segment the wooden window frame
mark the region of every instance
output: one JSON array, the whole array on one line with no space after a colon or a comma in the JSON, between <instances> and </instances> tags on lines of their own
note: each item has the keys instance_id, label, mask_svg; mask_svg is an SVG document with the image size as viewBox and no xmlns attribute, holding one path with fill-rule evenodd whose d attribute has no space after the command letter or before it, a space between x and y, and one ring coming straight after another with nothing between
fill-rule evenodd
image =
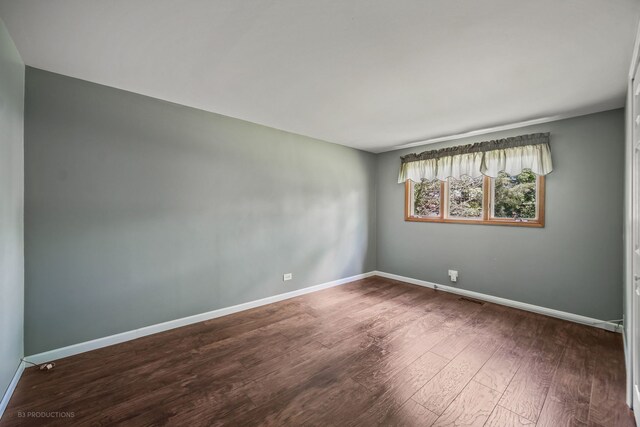
<instances>
[{"instance_id":1,"label":"wooden window frame","mask_svg":"<svg viewBox=\"0 0 640 427\"><path fill-rule=\"evenodd\" d=\"M440 182L440 215L431 217L418 217L412 216L413 190L413 183L410 179L405 182L405 221L418 222L452 223L463 224L490 225L516 226L523 227L535 227L540 228L545 226L545 176L538 176L536 186L536 219L531 219L518 221L508 218L492 218L493 208L492 192L493 194L492 178L485 176L483 179L483 195L482 218L474 219L450 218L446 217L446 211L448 211L448 185L443 181Z\"/></svg>"}]
</instances>

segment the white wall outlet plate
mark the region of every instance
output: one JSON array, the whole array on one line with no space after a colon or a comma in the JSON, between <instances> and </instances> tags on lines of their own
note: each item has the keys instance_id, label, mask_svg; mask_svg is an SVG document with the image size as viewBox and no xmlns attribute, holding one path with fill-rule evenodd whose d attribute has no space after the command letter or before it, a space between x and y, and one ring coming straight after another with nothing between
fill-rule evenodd
<instances>
[{"instance_id":1,"label":"white wall outlet plate","mask_svg":"<svg viewBox=\"0 0 640 427\"><path fill-rule=\"evenodd\" d=\"M292 280L293 276L292 273L287 273L283 275L283 281L287 281Z\"/></svg>"},{"instance_id":2,"label":"white wall outlet plate","mask_svg":"<svg viewBox=\"0 0 640 427\"><path fill-rule=\"evenodd\" d=\"M458 271L456 270L448 270L448 274L450 278L451 282L457 282L458 275Z\"/></svg>"}]
</instances>

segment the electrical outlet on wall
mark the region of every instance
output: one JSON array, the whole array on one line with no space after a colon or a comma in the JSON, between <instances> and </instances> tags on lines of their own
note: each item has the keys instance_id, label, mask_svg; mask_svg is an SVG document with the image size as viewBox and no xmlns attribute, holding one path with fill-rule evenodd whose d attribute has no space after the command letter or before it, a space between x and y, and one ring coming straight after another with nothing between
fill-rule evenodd
<instances>
[{"instance_id":1,"label":"electrical outlet on wall","mask_svg":"<svg viewBox=\"0 0 640 427\"><path fill-rule=\"evenodd\" d=\"M457 282L458 276L458 271L456 270L448 270L448 274L451 282Z\"/></svg>"},{"instance_id":2,"label":"electrical outlet on wall","mask_svg":"<svg viewBox=\"0 0 640 427\"><path fill-rule=\"evenodd\" d=\"M287 281L292 280L293 276L292 273L287 273L283 275L283 281Z\"/></svg>"}]
</instances>

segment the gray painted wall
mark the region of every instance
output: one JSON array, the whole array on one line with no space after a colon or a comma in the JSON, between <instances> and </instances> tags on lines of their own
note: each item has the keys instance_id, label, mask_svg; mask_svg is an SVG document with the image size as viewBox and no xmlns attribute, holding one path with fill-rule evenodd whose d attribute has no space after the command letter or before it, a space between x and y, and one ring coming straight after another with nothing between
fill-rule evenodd
<instances>
[{"instance_id":1,"label":"gray painted wall","mask_svg":"<svg viewBox=\"0 0 640 427\"><path fill-rule=\"evenodd\" d=\"M461 273L456 287L605 320L620 318L622 313L622 228L624 153L624 111L620 109L535 126L386 153L378 156L377 270L442 284L450 285L446 270L455 268ZM404 186L396 183L401 155L508 136L551 131L551 147L555 170L546 179L546 227L541 229L518 227L408 222L403 221Z\"/></svg>"},{"instance_id":2,"label":"gray painted wall","mask_svg":"<svg viewBox=\"0 0 640 427\"><path fill-rule=\"evenodd\" d=\"M2 21L0 19L0 399L15 373L23 354L23 307L24 289L23 212L24 201L23 182L23 131L25 66Z\"/></svg>"},{"instance_id":3,"label":"gray painted wall","mask_svg":"<svg viewBox=\"0 0 640 427\"><path fill-rule=\"evenodd\" d=\"M622 308L622 221L624 122L622 109L525 128L376 155L27 67L25 147L26 165L26 267L25 346L28 355L173 319L245 302L376 269L448 285L447 269L460 270L458 287L601 319L619 319ZM403 221L404 187L396 183L400 154L526 133L551 131L555 171L547 177L546 225L545 229L408 222ZM292 282L282 282L282 273L293 272Z\"/></svg>"},{"instance_id":4,"label":"gray painted wall","mask_svg":"<svg viewBox=\"0 0 640 427\"><path fill-rule=\"evenodd\" d=\"M375 155L40 70L27 67L25 149L25 233L26 257L25 352L32 354L149 325L286 292L375 269ZM293 272L294 280L282 282L282 273Z\"/></svg>"}]
</instances>

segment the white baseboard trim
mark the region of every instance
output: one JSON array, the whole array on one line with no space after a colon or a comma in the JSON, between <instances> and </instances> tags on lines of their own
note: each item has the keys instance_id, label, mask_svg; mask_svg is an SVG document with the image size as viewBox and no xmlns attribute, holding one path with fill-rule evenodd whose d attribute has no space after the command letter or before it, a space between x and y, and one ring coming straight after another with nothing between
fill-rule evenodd
<instances>
[{"instance_id":1,"label":"white baseboard trim","mask_svg":"<svg viewBox=\"0 0 640 427\"><path fill-rule=\"evenodd\" d=\"M21 361L20 362L17 369L0 402L0 419L1 419L6 409L16 387L18 383L25 368L25 362Z\"/></svg>"},{"instance_id":2,"label":"white baseboard trim","mask_svg":"<svg viewBox=\"0 0 640 427\"><path fill-rule=\"evenodd\" d=\"M25 357L28 362L38 364L63 358L142 337L215 318L273 303L340 285L373 276L373 271L324 283L277 295L199 314L152 325L129 331L68 346Z\"/></svg>"},{"instance_id":3,"label":"white baseboard trim","mask_svg":"<svg viewBox=\"0 0 640 427\"><path fill-rule=\"evenodd\" d=\"M375 275L417 285L440 290L476 299L519 309L561 319L573 322L587 325L615 332L621 332L621 329L617 324L579 315L535 305L516 301L472 291L461 289L426 281L384 272L378 271L374 271Z\"/></svg>"}]
</instances>

